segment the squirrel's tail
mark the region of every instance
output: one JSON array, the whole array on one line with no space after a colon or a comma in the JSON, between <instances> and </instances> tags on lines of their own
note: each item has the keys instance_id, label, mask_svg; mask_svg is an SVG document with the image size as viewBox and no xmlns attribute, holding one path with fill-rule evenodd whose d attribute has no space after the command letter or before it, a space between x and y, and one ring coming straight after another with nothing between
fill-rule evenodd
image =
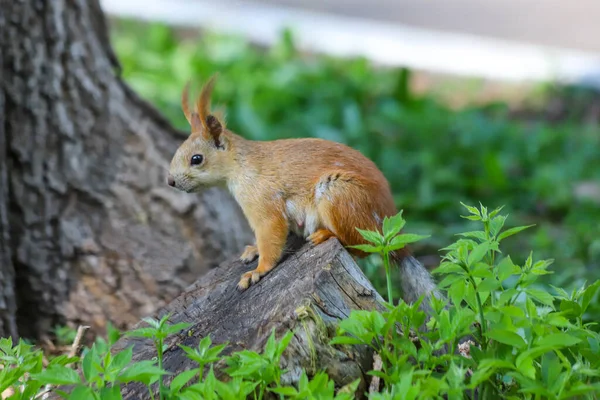
<instances>
[{"instance_id":1,"label":"squirrel's tail","mask_svg":"<svg viewBox=\"0 0 600 400\"><path fill-rule=\"evenodd\" d=\"M411 254L405 248L404 251L396 252L391 253L392 260L399 267L403 297L404 301L409 304L416 302L422 295L424 298L420 306L422 310L429 314L431 310L430 298L434 295L437 299L444 297L439 291L433 278L427 269Z\"/></svg>"}]
</instances>

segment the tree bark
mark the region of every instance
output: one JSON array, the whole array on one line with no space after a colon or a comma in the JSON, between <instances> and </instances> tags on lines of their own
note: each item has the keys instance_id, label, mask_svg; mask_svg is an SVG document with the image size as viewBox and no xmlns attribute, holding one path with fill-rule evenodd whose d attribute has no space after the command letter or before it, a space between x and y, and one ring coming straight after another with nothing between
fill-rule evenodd
<instances>
[{"instance_id":1,"label":"tree bark","mask_svg":"<svg viewBox=\"0 0 600 400\"><path fill-rule=\"evenodd\" d=\"M228 194L219 189L208 190L199 195L179 193L165 185L165 175L171 157L185 134L174 130L165 119L124 84L119 75L119 65L109 43L106 22L97 0L0 0L0 21L2 69L0 104L0 248L0 337L16 332L15 321L21 336L37 338L58 323L88 324L96 331L103 331L108 319L122 330L168 302L202 274L227 258L240 253L253 239L239 208Z\"/></svg>"},{"instance_id":2,"label":"tree bark","mask_svg":"<svg viewBox=\"0 0 600 400\"><path fill-rule=\"evenodd\" d=\"M7 188L7 172L6 137L4 129L4 123L0 123L0 336L4 336L16 338L17 334L16 317L16 300L14 290L14 281L15 283L14 269L11 259L11 250L9 242L7 201L8 197ZM4 109L4 93L0 91L0 110ZM3 57L0 51L0 63Z\"/></svg>"},{"instance_id":3,"label":"tree bark","mask_svg":"<svg viewBox=\"0 0 600 400\"><path fill-rule=\"evenodd\" d=\"M167 385L179 373L197 366L178 345L196 347L201 339L210 334L213 344L228 343L223 355L244 349L261 352L272 330L279 339L286 331L291 330L295 333L282 358L282 367L289 371L282 378L282 385L297 385L303 368L311 375L323 369L339 388L359 378L363 379L356 393L363 393L368 387L370 376L365 374L372 368L373 354L367 347L355 346L340 348L327 344L334 335L337 324L355 309L384 310L383 300L352 258L335 238L320 245L304 244L298 238L288 241L287 257L257 284L240 293L235 289L241 274L256 267L257 260L247 266L238 261L223 264L206 274L168 305L155 314L158 319L169 313L169 324L184 322L191 323L189 328L166 339L163 367L174 374L164 379ZM147 360L156 356L156 351L150 339L124 337L113 346L114 353L133 345L133 361ZM147 387L133 383L123 387L123 399L150 399ZM215 376L224 378L220 363L215 366ZM158 388L156 384L153 388L156 398ZM148 325L141 323L134 328Z\"/></svg>"}]
</instances>

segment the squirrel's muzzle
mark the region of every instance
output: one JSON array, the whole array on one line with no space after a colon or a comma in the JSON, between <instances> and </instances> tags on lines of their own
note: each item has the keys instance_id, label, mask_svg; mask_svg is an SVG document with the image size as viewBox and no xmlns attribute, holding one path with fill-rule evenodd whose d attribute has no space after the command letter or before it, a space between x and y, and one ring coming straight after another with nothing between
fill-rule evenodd
<instances>
[{"instance_id":1,"label":"squirrel's muzzle","mask_svg":"<svg viewBox=\"0 0 600 400\"><path fill-rule=\"evenodd\" d=\"M175 187L175 181L172 175L169 174L167 178L167 182L169 186L174 187Z\"/></svg>"}]
</instances>

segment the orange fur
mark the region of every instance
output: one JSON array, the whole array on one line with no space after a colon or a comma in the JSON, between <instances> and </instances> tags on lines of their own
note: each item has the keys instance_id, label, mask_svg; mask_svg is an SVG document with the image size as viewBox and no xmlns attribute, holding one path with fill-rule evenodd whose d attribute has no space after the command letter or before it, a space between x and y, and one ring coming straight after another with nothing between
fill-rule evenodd
<instances>
[{"instance_id":1,"label":"orange fur","mask_svg":"<svg viewBox=\"0 0 600 400\"><path fill-rule=\"evenodd\" d=\"M187 85L182 100L182 107L192 126L192 134L179 148L171 161L170 178L177 189L189 192L195 192L206 186L220 185L227 187L242 209L256 237L256 245L247 247L242 257L246 262L259 255L258 267L242 276L238 287L243 290L272 270L280 259L290 230L318 245L334 236L344 245L348 246L367 243L356 229L380 230L384 217L395 215L397 211L388 182L373 162L354 149L339 143L313 138L291 139L258 142L245 139L226 129L221 119L214 116L210 110L210 94L215 83L212 77L202 90L195 112L190 113L187 103ZM190 165L190 159L195 154L203 155L202 165ZM349 248L355 256L364 257L365 253ZM401 257L409 253L403 250L396 255Z\"/></svg>"}]
</instances>

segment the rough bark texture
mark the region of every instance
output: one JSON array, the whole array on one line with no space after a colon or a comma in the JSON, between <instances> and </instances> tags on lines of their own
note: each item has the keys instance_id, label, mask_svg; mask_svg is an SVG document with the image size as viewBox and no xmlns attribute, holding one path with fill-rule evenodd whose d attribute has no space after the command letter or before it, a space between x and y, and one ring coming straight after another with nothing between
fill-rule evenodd
<instances>
[{"instance_id":1,"label":"rough bark texture","mask_svg":"<svg viewBox=\"0 0 600 400\"><path fill-rule=\"evenodd\" d=\"M169 323L187 322L192 324L189 328L167 339L163 367L174 374L164 380L167 384L178 373L197 366L178 345L196 347L201 339L209 334L214 344L229 342L224 354L244 349L260 351L274 328L278 339L288 330L294 331L294 336L282 358L282 367L290 371L282 377L283 384L296 384L304 367L309 375L323 369L340 387L362 377L358 393L364 393L371 378L365 374L372 367L373 355L368 349L355 346L344 350L327 345L339 320L347 317L353 309L383 309L383 300L350 256L335 238L315 247L307 243L299 249L301 242L293 237L288 243L287 257L257 284L240 293L235 289L241 274L257 266L257 260L247 266L239 262L225 263L206 274L168 305L156 313L156 319L170 313ZM134 361L151 359L157 354L152 342L146 339L124 338L115 344L114 352L133 346ZM147 388L138 384L125 385L122 393L125 399L150 399ZM223 377L219 370L221 365L216 365L216 376ZM142 322L135 327L147 326Z\"/></svg>"},{"instance_id":2,"label":"rough bark texture","mask_svg":"<svg viewBox=\"0 0 600 400\"><path fill-rule=\"evenodd\" d=\"M0 335L16 338L17 333L16 318L16 300L14 292L14 269L11 259L11 250L9 242L7 200L8 196L7 189L7 167L6 138L3 121L0 118ZM0 110L4 109L4 93L0 90ZM0 62L2 62L3 55L0 51Z\"/></svg>"},{"instance_id":3,"label":"rough bark texture","mask_svg":"<svg viewBox=\"0 0 600 400\"><path fill-rule=\"evenodd\" d=\"M54 324L67 322L88 324L102 331L107 320L124 329L168 302L204 272L242 250L253 238L239 209L230 196L220 189L209 190L200 195L179 194L165 184L165 175L171 156L183 138L154 109L135 95L119 78L119 66L109 44L106 23L97 0L0 0L0 22L2 69L0 105L0 252L0 336L13 332L12 318L16 317L20 335L33 338L49 330Z\"/></svg>"}]
</instances>

